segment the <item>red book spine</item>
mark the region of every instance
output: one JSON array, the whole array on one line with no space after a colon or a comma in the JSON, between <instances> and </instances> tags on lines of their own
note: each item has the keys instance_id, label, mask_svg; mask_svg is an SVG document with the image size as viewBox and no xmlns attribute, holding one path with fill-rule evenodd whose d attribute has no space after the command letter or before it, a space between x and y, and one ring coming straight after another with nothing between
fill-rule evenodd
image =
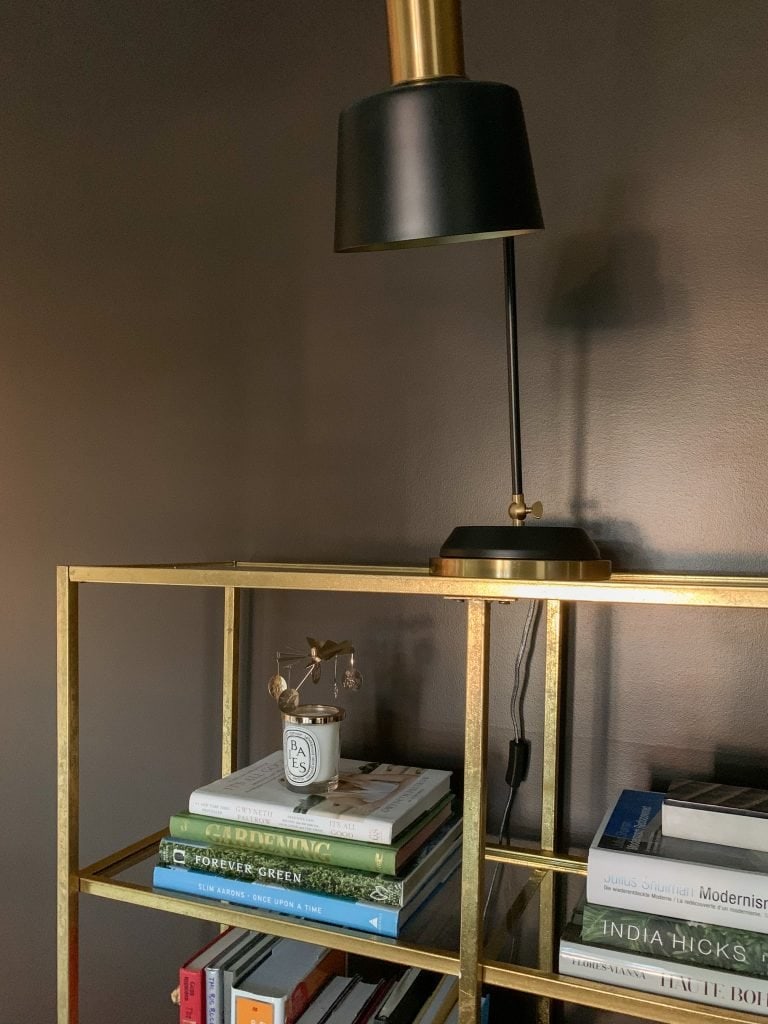
<instances>
[{"instance_id":1,"label":"red book spine","mask_svg":"<svg viewBox=\"0 0 768 1024\"><path fill-rule=\"evenodd\" d=\"M205 961L211 958L201 957L204 953L220 941L232 929L227 929L225 933L221 933L212 939L179 968L179 1016L180 1024L205 1024L206 1018L205 979ZM199 966L190 966L196 962Z\"/></svg>"},{"instance_id":2,"label":"red book spine","mask_svg":"<svg viewBox=\"0 0 768 1024\"><path fill-rule=\"evenodd\" d=\"M180 1024L205 1024L204 1015L205 1004L204 999L204 973L202 969L191 969L183 965L179 971L180 997Z\"/></svg>"}]
</instances>

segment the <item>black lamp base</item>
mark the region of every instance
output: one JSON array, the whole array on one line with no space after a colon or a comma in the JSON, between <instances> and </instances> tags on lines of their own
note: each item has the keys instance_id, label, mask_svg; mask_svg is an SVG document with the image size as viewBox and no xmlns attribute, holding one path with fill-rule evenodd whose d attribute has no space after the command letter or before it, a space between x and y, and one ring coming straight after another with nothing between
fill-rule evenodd
<instances>
[{"instance_id":1,"label":"black lamp base","mask_svg":"<svg viewBox=\"0 0 768 1024\"><path fill-rule=\"evenodd\" d=\"M602 558L596 546L583 529L577 527L507 526L465 526L455 528L441 548L439 556L430 560L430 572L435 575L458 577L556 581L597 581L610 578L611 562Z\"/></svg>"}]
</instances>

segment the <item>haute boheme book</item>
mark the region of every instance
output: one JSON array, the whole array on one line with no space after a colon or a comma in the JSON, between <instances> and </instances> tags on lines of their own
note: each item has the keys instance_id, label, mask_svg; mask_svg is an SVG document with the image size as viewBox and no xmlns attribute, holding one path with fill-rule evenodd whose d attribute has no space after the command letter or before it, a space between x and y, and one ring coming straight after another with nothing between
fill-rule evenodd
<instances>
[{"instance_id":1,"label":"haute boheme book","mask_svg":"<svg viewBox=\"0 0 768 1024\"><path fill-rule=\"evenodd\" d=\"M196 814L375 843L387 844L448 792L451 772L340 758L338 789L326 795L301 795L290 791L285 784L282 751L277 751L258 762L194 791L190 796L189 811Z\"/></svg>"},{"instance_id":2,"label":"haute boheme book","mask_svg":"<svg viewBox=\"0 0 768 1024\"><path fill-rule=\"evenodd\" d=\"M562 974L629 988L746 1012L764 1015L768 1014L768 980L733 973L729 971L671 962L658 957L642 955L633 951L610 949L581 940L577 914L573 920L566 928L560 941L559 956L559 969Z\"/></svg>"},{"instance_id":3,"label":"haute boheme book","mask_svg":"<svg viewBox=\"0 0 768 1024\"><path fill-rule=\"evenodd\" d=\"M624 790L600 826L588 854L587 899L589 903L622 908L768 934L768 854L759 852L662 836L661 816L665 793Z\"/></svg>"}]
</instances>

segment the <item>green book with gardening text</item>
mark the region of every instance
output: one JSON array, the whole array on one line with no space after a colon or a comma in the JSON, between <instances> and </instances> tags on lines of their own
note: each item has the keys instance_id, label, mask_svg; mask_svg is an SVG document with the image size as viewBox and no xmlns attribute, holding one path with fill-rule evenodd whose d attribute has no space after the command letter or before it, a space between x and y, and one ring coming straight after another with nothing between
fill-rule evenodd
<instances>
[{"instance_id":1,"label":"green book with gardening text","mask_svg":"<svg viewBox=\"0 0 768 1024\"><path fill-rule=\"evenodd\" d=\"M171 816L169 830L171 838L235 849L249 850L286 858L339 866L395 876L451 815L453 795L449 793L418 819L390 845L371 843L250 824L185 812Z\"/></svg>"}]
</instances>

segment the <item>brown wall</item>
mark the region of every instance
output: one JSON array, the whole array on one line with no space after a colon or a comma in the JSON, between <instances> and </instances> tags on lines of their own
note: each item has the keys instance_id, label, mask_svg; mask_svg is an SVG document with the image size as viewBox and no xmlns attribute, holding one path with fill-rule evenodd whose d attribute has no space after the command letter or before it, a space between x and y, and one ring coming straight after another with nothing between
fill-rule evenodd
<instances>
[{"instance_id":1,"label":"brown wall","mask_svg":"<svg viewBox=\"0 0 768 1024\"><path fill-rule=\"evenodd\" d=\"M341 106L387 84L385 21L379 0L53 3L0 4L0 522L3 537L1 806L3 815L0 1024L54 1019L54 565L59 562L173 561L218 558L424 562L458 522L503 522L508 493L500 249L497 242L350 257L331 253L336 116ZM526 492L545 501L550 522L583 522L623 569L766 573L766 270L768 11L763 0L580 0L464 0L468 73L515 84L523 97L547 230L518 242ZM765 748L766 617L761 613L584 609L576 618L568 723L567 819L575 840L585 841L616 788L693 773L740 777ZM215 743L218 604L213 595L94 589L83 595L83 861L160 826L193 786L217 773ZM274 710L262 698L271 652L312 632L356 640L367 679L347 722L347 752L457 766L461 760L461 608L410 601L284 597L253 602L253 699L246 737L252 757L277 742ZM83 1023L174 1020L167 996L177 963L204 935L198 924L88 899L83 902ZM509 671L525 609L495 612L491 769L498 775L508 727ZM526 725L535 750L541 734L541 643L526 694ZM516 832L535 831L538 773L535 768L515 810ZM494 784L489 825L495 830L505 795Z\"/></svg>"}]
</instances>

